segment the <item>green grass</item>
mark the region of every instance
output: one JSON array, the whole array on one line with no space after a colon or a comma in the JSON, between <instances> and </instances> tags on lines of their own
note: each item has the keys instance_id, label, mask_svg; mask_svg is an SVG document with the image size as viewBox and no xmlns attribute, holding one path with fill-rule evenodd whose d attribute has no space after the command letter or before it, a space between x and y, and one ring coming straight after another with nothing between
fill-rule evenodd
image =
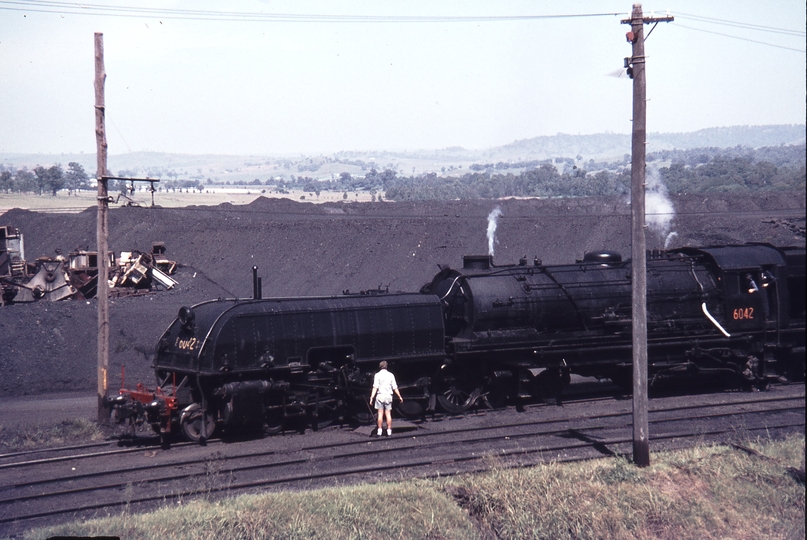
<instances>
[{"instance_id":1,"label":"green grass","mask_svg":"<svg viewBox=\"0 0 807 540\"><path fill-rule=\"evenodd\" d=\"M784 464L804 468L804 437L783 442L757 446L763 454L775 456L783 461L768 460L723 446L704 446L688 450L654 455L650 468L638 469L622 458L604 459L572 465L547 464L527 469L502 470L494 468L491 472L476 476L470 486L464 479L457 484L470 493L466 507L501 538L597 539L602 538L692 539L728 538L804 538L804 487L791 477Z\"/></svg>"},{"instance_id":2,"label":"green grass","mask_svg":"<svg viewBox=\"0 0 807 540\"><path fill-rule=\"evenodd\" d=\"M58 535L116 535L122 538L207 539L231 538L326 539L519 539L523 538L572 539L636 538L641 539L737 539L804 538L805 487L788 471L788 467L804 469L804 435L782 441L746 443L767 458L725 446L703 446L686 450L653 454L651 466L640 470L623 458L608 458L572 464L553 463L509 470L494 463L487 473L443 478L235 497L217 502L200 499L173 504L155 512L140 514L130 513L28 532L25 537L35 539Z\"/></svg>"}]
</instances>

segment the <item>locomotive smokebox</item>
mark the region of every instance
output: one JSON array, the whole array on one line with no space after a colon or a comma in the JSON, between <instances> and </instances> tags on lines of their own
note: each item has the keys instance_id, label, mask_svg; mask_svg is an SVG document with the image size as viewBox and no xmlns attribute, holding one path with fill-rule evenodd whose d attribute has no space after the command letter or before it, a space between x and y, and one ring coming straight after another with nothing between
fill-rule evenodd
<instances>
[{"instance_id":1,"label":"locomotive smokebox","mask_svg":"<svg viewBox=\"0 0 807 540\"><path fill-rule=\"evenodd\" d=\"M492 256L488 255L465 255L463 258L463 269L484 270L490 269L493 264L492 261Z\"/></svg>"}]
</instances>

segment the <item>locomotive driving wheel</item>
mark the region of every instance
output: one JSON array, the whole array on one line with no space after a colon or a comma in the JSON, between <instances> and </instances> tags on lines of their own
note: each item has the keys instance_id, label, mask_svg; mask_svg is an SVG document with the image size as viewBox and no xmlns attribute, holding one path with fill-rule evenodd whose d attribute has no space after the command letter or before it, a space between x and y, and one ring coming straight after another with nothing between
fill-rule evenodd
<instances>
[{"instance_id":1,"label":"locomotive driving wheel","mask_svg":"<svg viewBox=\"0 0 807 540\"><path fill-rule=\"evenodd\" d=\"M442 409L449 414L459 414L464 412L471 408L476 402L482 393L481 387L469 382L455 379L446 379L437 394L437 401Z\"/></svg>"},{"instance_id":2,"label":"locomotive driving wheel","mask_svg":"<svg viewBox=\"0 0 807 540\"><path fill-rule=\"evenodd\" d=\"M194 442L200 442L204 436L205 439L212 437L216 427L216 422L212 415L201 407L198 403L194 403L183 410L180 417L180 426L184 435L190 440Z\"/></svg>"}]
</instances>

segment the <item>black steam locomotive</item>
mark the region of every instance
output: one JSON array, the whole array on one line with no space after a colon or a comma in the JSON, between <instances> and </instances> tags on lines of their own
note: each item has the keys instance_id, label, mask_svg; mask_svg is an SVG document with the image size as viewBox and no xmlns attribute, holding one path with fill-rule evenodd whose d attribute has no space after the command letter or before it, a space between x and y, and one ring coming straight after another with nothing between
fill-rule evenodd
<instances>
[{"instance_id":1,"label":"black steam locomotive","mask_svg":"<svg viewBox=\"0 0 807 540\"><path fill-rule=\"evenodd\" d=\"M210 436L218 427L227 431L261 428L273 433L294 422L317 429L339 418L370 419L367 400L379 360L388 360L406 400L397 412L413 418L438 409L453 415L479 405L519 404L528 399L555 399L572 374L610 379L629 388L631 377L631 264L615 252L590 252L574 264L548 266L537 259L504 266L494 265L490 256L465 256L462 270L445 267L418 293L367 292L328 297L215 300L183 308L158 342L153 365L160 386L153 392L140 386L111 399L119 419L144 419L165 436L178 428L195 442ZM758 389L783 377L803 381L805 366L805 248L749 244L649 252L647 261L648 373L651 380L712 374Z\"/></svg>"}]
</instances>

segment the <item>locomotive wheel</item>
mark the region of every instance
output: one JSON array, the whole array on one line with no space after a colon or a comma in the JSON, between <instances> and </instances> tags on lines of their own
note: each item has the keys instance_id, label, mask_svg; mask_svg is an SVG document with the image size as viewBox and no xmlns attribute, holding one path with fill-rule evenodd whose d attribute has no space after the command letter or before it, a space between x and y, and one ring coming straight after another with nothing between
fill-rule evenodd
<instances>
[{"instance_id":1,"label":"locomotive wheel","mask_svg":"<svg viewBox=\"0 0 807 540\"><path fill-rule=\"evenodd\" d=\"M416 400L417 399L407 397L405 403L398 403L395 407L396 412L409 419L415 419L423 417L425 410L424 405Z\"/></svg>"},{"instance_id":2,"label":"locomotive wheel","mask_svg":"<svg viewBox=\"0 0 807 540\"><path fill-rule=\"evenodd\" d=\"M264 420L263 430L265 434L270 435L279 433L285 428L285 421L282 410L275 411L267 411Z\"/></svg>"},{"instance_id":3,"label":"locomotive wheel","mask_svg":"<svg viewBox=\"0 0 807 540\"><path fill-rule=\"evenodd\" d=\"M451 383L446 389L437 394L437 400L443 410L449 414L459 414L468 410L477 400L481 394L481 388L477 387L469 392Z\"/></svg>"},{"instance_id":4,"label":"locomotive wheel","mask_svg":"<svg viewBox=\"0 0 807 540\"><path fill-rule=\"evenodd\" d=\"M568 381L564 379L563 373L558 369L549 368L538 375L534 381L534 386L533 395L548 404L560 404L561 400L562 390Z\"/></svg>"},{"instance_id":5,"label":"locomotive wheel","mask_svg":"<svg viewBox=\"0 0 807 540\"><path fill-rule=\"evenodd\" d=\"M364 425L373 423L375 419L375 411L370 406L368 401L362 397L358 398L352 397L349 401L349 413L351 419L360 424Z\"/></svg>"},{"instance_id":6,"label":"locomotive wheel","mask_svg":"<svg viewBox=\"0 0 807 540\"><path fill-rule=\"evenodd\" d=\"M312 429L316 430L330 426L334 421L337 416L338 410L338 404L334 401L327 401L329 402L320 403L318 410L318 414L315 420L312 409L310 416L309 421Z\"/></svg>"},{"instance_id":7,"label":"locomotive wheel","mask_svg":"<svg viewBox=\"0 0 807 540\"><path fill-rule=\"evenodd\" d=\"M483 402L489 409L497 409L505 407L508 401L508 397L503 389L488 389L488 391L482 395Z\"/></svg>"},{"instance_id":8,"label":"locomotive wheel","mask_svg":"<svg viewBox=\"0 0 807 540\"><path fill-rule=\"evenodd\" d=\"M210 438L214 433L216 426L215 419L208 412L203 410L200 405L195 403L189 406L182 411L180 424L182 431L187 438L193 442L200 442L202 439L202 423L205 422L206 432L206 438Z\"/></svg>"}]
</instances>

